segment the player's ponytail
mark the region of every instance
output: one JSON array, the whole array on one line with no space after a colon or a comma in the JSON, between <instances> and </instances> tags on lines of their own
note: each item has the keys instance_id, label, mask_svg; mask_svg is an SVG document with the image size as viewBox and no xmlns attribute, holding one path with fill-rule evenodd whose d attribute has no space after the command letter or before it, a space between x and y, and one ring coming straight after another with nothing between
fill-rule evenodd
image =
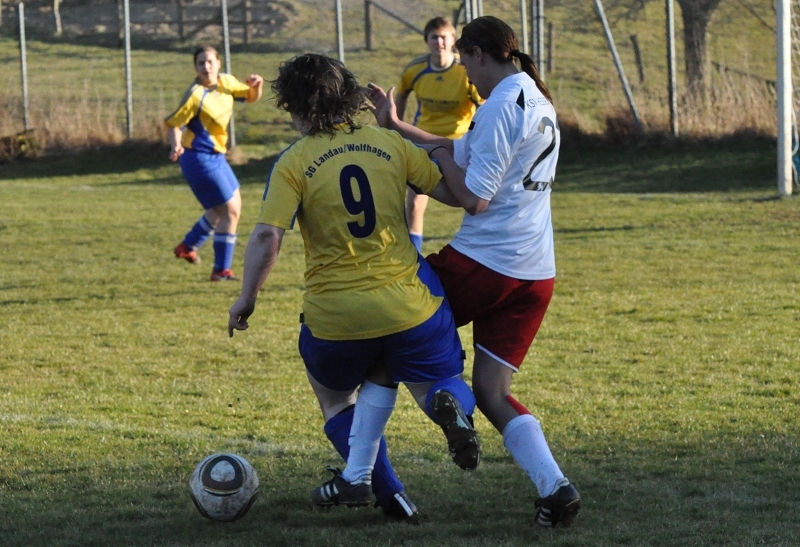
<instances>
[{"instance_id":1,"label":"player's ponytail","mask_svg":"<svg viewBox=\"0 0 800 547\"><path fill-rule=\"evenodd\" d=\"M540 74L532 58L528 55L516 49L514 49L509 52L509 56L517 58L523 71L527 73L535 82L537 86L546 98L552 103L552 98L546 86L541 78Z\"/></svg>"},{"instance_id":2,"label":"player's ponytail","mask_svg":"<svg viewBox=\"0 0 800 547\"><path fill-rule=\"evenodd\" d=\"M519 61L521 69L530 76L547 99L552 102L552 98L540 75L539 71L531 57L519 50L519 43L512 29L504 21L492 16L483 16L475 19L463 27L461 36L456 43L456 48L463 54L470 54L472 48L476 46L499 63L513 62L515 58Z\"/></svg>"}]
</instances>

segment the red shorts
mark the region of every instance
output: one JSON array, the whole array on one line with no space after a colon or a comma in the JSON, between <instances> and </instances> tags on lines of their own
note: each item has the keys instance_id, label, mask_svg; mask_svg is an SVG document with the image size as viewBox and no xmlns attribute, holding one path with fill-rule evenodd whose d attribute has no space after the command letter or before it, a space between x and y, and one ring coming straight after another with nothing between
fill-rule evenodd
<instances>
[{"instance_id":1,"label":"red shorts","mask_svg":"<svg viewBox=\"0 0 800 547\"><path fill-rule=\"evenodd\" d=\"M473 322L473 341L476 346L496 357L515 370L519 368L541 324L553 293L554 278L530 281L515 279L496 272L446 245L439 253L428 255L427 260L441 280L458 327Z\"/></svg>"}]
</instances>

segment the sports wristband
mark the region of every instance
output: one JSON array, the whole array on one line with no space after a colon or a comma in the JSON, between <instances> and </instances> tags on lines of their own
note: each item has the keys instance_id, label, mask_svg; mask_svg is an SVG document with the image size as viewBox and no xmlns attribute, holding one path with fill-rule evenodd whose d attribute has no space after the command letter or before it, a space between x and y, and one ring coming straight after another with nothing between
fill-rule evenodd
<instances>
[{"instance_id":1,"label":"sports wristband","mask_svg":"<svg viewBox=\"0 0 800 547\"><path fill-rule=\"evenodd\" d=\"M429 158L431 158L434 151L438 149L446 149L446 147L442 145L438 145L440 146L436 146L429 151L428 154Z\"/></svg>"}]
</instances>

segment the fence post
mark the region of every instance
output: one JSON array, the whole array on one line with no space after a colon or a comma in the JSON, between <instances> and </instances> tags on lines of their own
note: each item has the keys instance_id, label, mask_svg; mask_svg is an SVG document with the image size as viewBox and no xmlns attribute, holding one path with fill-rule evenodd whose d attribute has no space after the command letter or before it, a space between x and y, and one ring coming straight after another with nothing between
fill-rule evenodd
<instances>
[{"instance_id":1,"label":"fence post","mask_svg":"<svg viewBox=\"0 0 800 547\"><path fill-rule=\"evenodd\" d=\"M371 0L364 0L365 20L364 22L365 26L365 46L366 50L371 51L373 50L373 40L372 17L372 4Z\"/></svg>"},{"instance_id":2,"label":"fence post","mask_svg":"<svg viewBox=\"0 0 800 547\"><path fill-rule=\"evenodd\" d=\"M547 72L551 73L554 69L554 42L555 38L554 23L549 21L548 26L548 43L547 68Z\"/></svg>"},{"instance_id":3,"label":"fence post","mask_svg":"<svg viewBox=\"0 0 800 547\"><path fill-rule=\"evenodd\" d=\"M252 4L251 0L244 0L244 44L248 46L252 38L251 30L252 16Z\"/></svg>"},{"instance_id":4,"label":"fence post","mask_svg":"<svg viewBox=\"0 0 800 547\"><path fill-rule=\"evenodd\" d=\"M184 11L185 7L185 0L175 0L177 8L177 19L179 38L182 44L185 40Z\"/></svg>"},{"instance_id":5,"label":"fence post","mask_svg":"<svg viewBox=\"0 0 800 547\"><path fill-rule=\"evenodd\" d=\"M29 104L27 80L26 45L25 26L24 7L24 3L20 2L18 6L20 45L20 55L21 75L23 102L23 120L25 132L31 129L29 109Z\"/></svg>"},{"instance_id":6,"label":"fence post","mask_svg":"<svg viewBox=\"0 0 800 547\"><path fill-rule=\"evenodd\" d=\"M340 62L345 63L344 54L343 34L342 13L342 7L341 0L335 0L335 13L336 29L338 52L338 57Z\"/></svg>"},{"instance_id":7,"label":"fence post","mask_svg":"<svg viewBox=\"0 0 800 547\"><path fill-rule=\"evenodd\" d=\"M129 0L124 0L124 17L125 39L125 69L126 93L127 135L129 139L133 139L132 92L131 57L130 22L130 13Z\"/></svg>"},{"instance_id":8,"label":"fence post","mask_svg":"<svg viewBox=\"0 0 800 547\"><path fill-rule=\"evenodd\" d=\"M544 4L543 0L531 0L531 56L539 72L541 79L545 80L545 73L543 65L544 61Z\"/></svg>"},{"instance_id":9,"label":"fence post","mask_svg":"<svg viewBox=\"0 0 800 547\"><path fill-rule=\"evenodd\" d=\"M639 134L643 134L643 125L637 108L616 47L610 27L603 8L601 0L594 0L595 8L602 25L609 49L612 55L613 60L633 117L635 121L637 130Z\"/></svg>"},{"instance_id":10,"label":"fence post","mask_svg":"<svg viewBox=\"0 0 800 547\"><path fill-rule=\"evenodd\" d=\"M117 27L118 47L123 47L124 45L125 30L124 23L124 6L123 4L124 0L117 0Z\"/></svg>"},{"instance_id":11,"label":"fence post","mask_svg":"<svg viewBox=\"0 0 800 547\"><path fill-rule=\"evenodd\" d=\"M640 83L644 82L645 78L643 66L639 44L637 35L630 35L630 39L632 44L635 61L637 67L639 78Z\"/></svg>"},{"instance_id":12,"label":"fence post","mask_svg":"<svg viewBox=\"0 0 800 547\"><path fill-rule=\"evenodd\" d=\"M53 0L53 10L56 28L56 36L62 36L62 24L60 12L60 8L61 0Z\"/></svg>"},{"instance_id":13,"label":"fence post","mask_svg":"<svg viewBox=\"0 0 800 547\"><path fill-rule=\"evenodd\" d=\"M226 72L230 75L232 72L232 62L230 52L230 39L228 21L227 4L226 0L221 0L221 17L223 34L224 54L226 63ZM234 115L232 111L229 123L229 134L228 149L231 150L236 146L235 125Z\"/></svg>"},{"instance_id":14,"label":"fence post","mask_svg":"<svg viewBox=\"0 0 800 547\"><path fill-rule=\"evenodd\" d=\"M791 5L790 0L777 0L776 20L777 34L776 38L777 60L777 82L776 86L777 98L777 164L778 178L777 183L779 195L784 196L792 195L792 109L791 46Z\"/></svg>"},{"instance_id":15,"label":"fence post","mask_svg":"<svg viewBox=\"0 0 800 547\"><path fill-rule=\"evenodd\" d=\"M526 0L520 0L520 8L521 30L521 41L522 49L524 53L529 54L528 31L527 19L527 15Z\"/></svg>"},{"instance_id":16,"label":"fence post","mask_svg":"<svg viewBox=\"0 0 800 547\"><path fill-rule=\"evenodd\" d=\"M676 70L675 37L674 14L674 7L673 0L666 0L666 23L667 45L668 83L668 95L671 133L675 137L679 135L677 109Z\"/></svg>"}]
</instances>

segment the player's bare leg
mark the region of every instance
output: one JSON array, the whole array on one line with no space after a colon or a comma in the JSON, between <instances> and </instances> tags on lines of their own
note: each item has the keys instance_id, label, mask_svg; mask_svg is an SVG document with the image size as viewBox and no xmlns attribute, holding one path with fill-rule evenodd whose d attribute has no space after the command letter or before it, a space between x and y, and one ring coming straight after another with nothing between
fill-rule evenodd
<instances>
[{"instance_id":1,"label":"player's bare leg","mask_svg":"<svg viewBox=\"0 0 800 547\"><path fill-rule=\"evenodd\" d=\"M537 508L536 523L543 526L569 526L580 509L581 501L578 492L563 474L553 457L538 421L526 408L512 397L510 387L514 370L480 348L476 348L473 372L473 387L478 407L503 436L504 444L520 467L525 471L536 486L540 496L536 503Z\"/></svg>"},{"instance_id":2,"label":"player's bare leg","mask_svg":"<svg viewBox=\"0 0 800 547\"><path fill-rule=\"evenodd\" d=\"M232 196L227 202L206 211L206 217L213 224L215 233L214 240L215 262L211 277L211 281L237 280L237 278L231 268L236 239L236 233L241 211L241 196L238 187Z\"/></svg>"}]
</instances>

